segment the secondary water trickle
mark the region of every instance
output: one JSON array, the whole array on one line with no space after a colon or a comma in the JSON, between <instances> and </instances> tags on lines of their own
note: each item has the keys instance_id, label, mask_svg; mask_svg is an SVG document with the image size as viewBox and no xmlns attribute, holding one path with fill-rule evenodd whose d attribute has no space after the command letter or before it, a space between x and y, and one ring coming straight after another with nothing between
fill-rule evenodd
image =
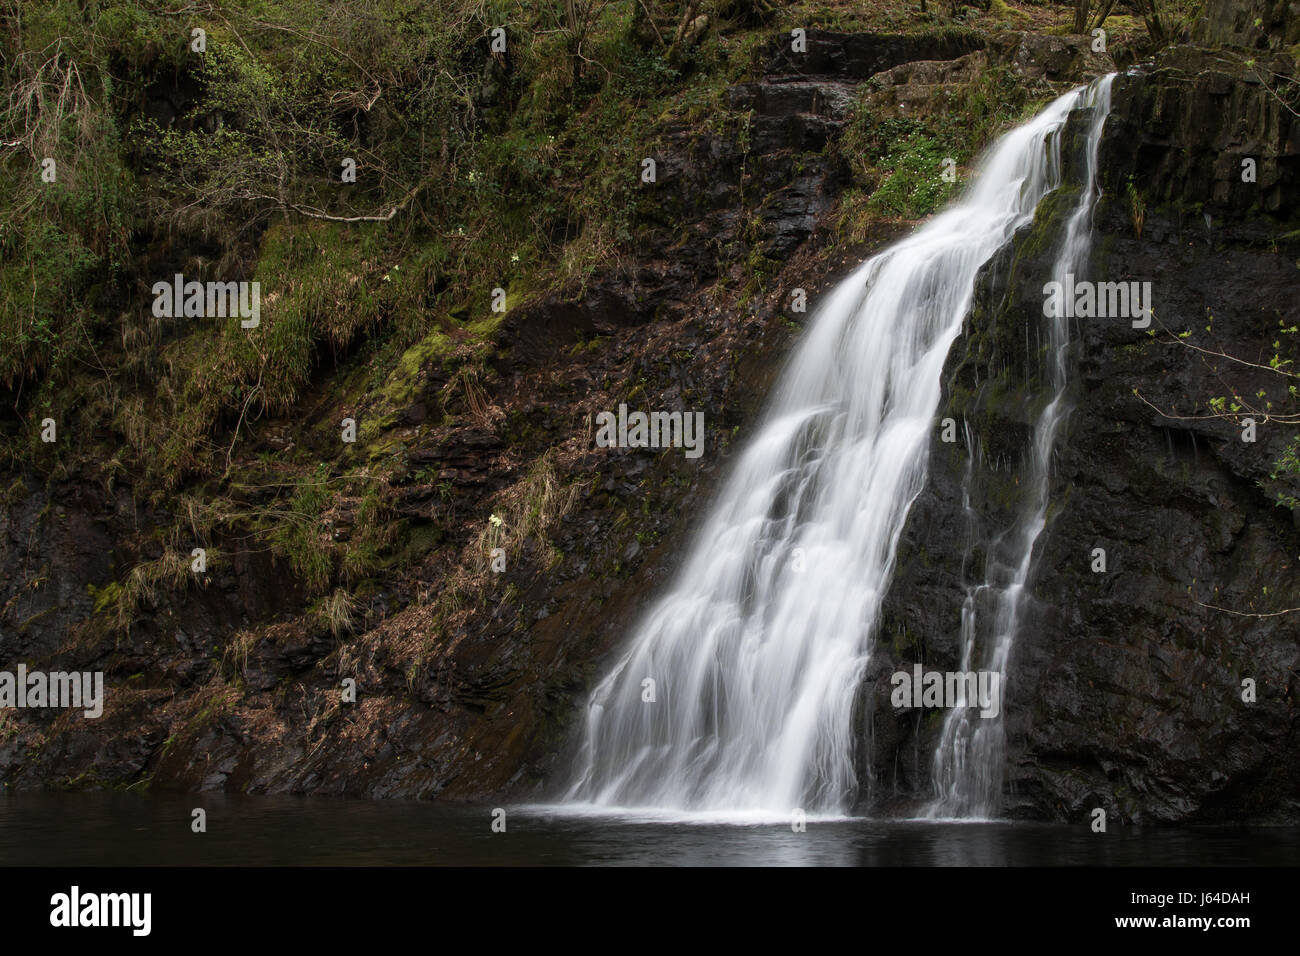
<instances>
[{"instance_id":1,"label":"secondary water trickle","mask_svg":"<svg viewBox=\"0 0 1300 956\"><path fill-rule=\"evenodd\" d=\"M590 695L581 749L566 798L569 803L738 814L844 813L857 795L852 712L908 510L923 486L944 361L969 309L979 268L1033 215L1039 200L1060 183L1059 133L1071 110L1094 102L1109 80L1061 96L1031 121L1002 137L987 154L967 196L905 239L864 263L826 298L778 385L760 429L739 460L697 536L674 584L637 625L621 657ZM1026 503L1028 547L1036 540L1045 506L1045 483ZM1049 455L1056 412L1049 428L1040 423L1037 445ZM1067 240L1067 252L1086 239L1088 223L1078 222L1079 240ZM945 730L955 749L970 737ZM1064 339L1053 342L1055 359L1063 363ZM653 701L646 700L645 681L654 681Z\"/></svg>"},{"instance_id":2,"label":"secondary water trickle","mask_svg":"<svg viewBox=\"0 0 1300 956\"><path fill-rule=\"evenodd\" d=\"M1020 510L1013 528L996 539L976 542L989 557L984 582L969 588L963 605L961 622L962 670L978 669L998 674L1004 686L1009 656L1021 622L1025 594L1037 542L1046 522L1051 458L1059 428L1068 412L1066 395L1070 316L1067 310L1058 310L1050 320L1046 375L1053 394L1036 421L1031 452L1023 481ZM994 817L999 809L1005 760L1004 710L989 720L967 705L949 710L932 761L932 775L937 795L928 812L936 817ZM1052 269L1052 282L1084 271L1090 249L1092 213L1097 197L1097 156L1101 132L1110 109L1110 88L1113 77L1107 75L1082 92L1075 106L1091 108L1080 196L1068 220L1063 242ZM991 639L980 641L980 609L992 607ZM972 469L968 467L965 500L969 510L969 482Z\"/></svg>"}]
</instances>

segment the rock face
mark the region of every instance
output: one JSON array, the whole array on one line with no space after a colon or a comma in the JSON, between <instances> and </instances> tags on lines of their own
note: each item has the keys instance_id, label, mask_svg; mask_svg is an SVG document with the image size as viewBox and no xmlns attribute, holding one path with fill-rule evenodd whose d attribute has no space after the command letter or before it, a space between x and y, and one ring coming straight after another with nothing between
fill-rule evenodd
<instances>
[{"instance_id":1,"label":"rock face","mask_svg":"<svg viewBox=\"0 0 1300 956\"><path fill-rule=\"evenodd\" d=\"M1100 155L1102 198L1096 211L1091 276L1096 281L1152 281L1156 326L1193 336L1149 335L1121 319L1078 319L1069 394L1073 412L1057 442L1047 528L1040 538L1024 626L1013 649L1005 695L1008 760L1004 809L1013 816L1083 820L1094 806L1131 821L1294 821L1300 815L1299 736L1300 618L1274 611L1300 606L1296 572L1300 549L1294 510L1277 505L1276 494L1296 492L1269 479L1295 428L1261 422L1254 443L1244 441L1239 416L1213 417L1210 398L1228 393L1282 397L1287 387L1274 373L1222 360L1218 352L1268 364L1280 327L1297 323L1297 243L1271 240L1295 228L1300 126L1249 68L1228 66L1222 56L1176 47L1151 66L1117 77ZM935 713L894 713L880 688L888 673L920 659L928 669L958 669L961 606L967 586L981 581L992 542L1013 522L1032 428L1042 397L1043 294L1067 202L1044 201L1036 223L987 267L966 336L948 358L946 414L965 422L977 450L936 441L931 450L931 481L910 516L873 675L879 686L866 699L874 747L872 800L880 806L907 806L929 797L929 762L940 725ZM1241 159L1256 159L1257 181L1243 183ZM1243 680L1258 688L1254 703L1243 701ZM1106 571L1093 571L1096 548L1105 550ZM1078 194L1069 169L1062 197ZM963 513L963 489L969 489L972 513Z\"/></svg>"},{"instance_id":2,"label":"rock face","mask_svg":"<svg viewBox=\"0 0 1300 956\"><path fill-rule=\"evenodd\" d=\"M1193 34L1197 42L1251 48L1264 48L1277 49L1300 42L1300 6L1292 0L1207 0L1194 27Z\"/></svg>"},{"instance_id":3,"label":"rock face","mask_svg":"<svg viewBox=\"0 0 1300 956\"><path fill-rule=\"evenodd\" d=\"M431 374L410 391L389 452L401 462L389 507L425 541L471 540L496 499L545 457L578 492L550 534L551 554L531 543L484 597L464 600L444 563L416 555L357 611L357 633L333 631L270 556L222 541L229 558L208 586L145 601L129 639L84 648L69 639L112 583L158 550L124 544L130 527L166 525L130 495L68 472L53 493L30 475L8 488L0 535L0 648L7 659L106 671L112 692L100 722L28 713L0 728L0 778L15 787L99 785L469 799L538 796L558 786L581 703L610 651L663 586L728 460L731 436L744 437L794 337L788 290L802 286L812 300L870 249L830 248L829 229L849 173L835 147L863 83L874 77L866 108L926 113L991 63L1009 63L1028 80L1081 82L1110 67L1080 40L1015 34L986 45L971 34L892 38L811 31L797 59L784 35L760 51L765 68L725 92L726 113L706 124L666 119L659 130L658 193L643 211L632 265L591 275L580 294L543 296L506 316L478 420L439 425L452 382ZM1202 415L1228 372L1243 395L1274 386L1263 373L1216 370L1205 354L1104 320L1081 321L1072 360L1071 417L1058 443L1049 520L1008 682L1007 812L1024 817L1078 819L1096 805L1133 820L1297 820L1296 616L1230 616L1205 604L1263 613L1300 604L1294 585L1300 537L1268 477L1289 436L1270 423L1248 445L1235 421L1172 417ZM1152 280L1160 320L1175 330L1213 325L1213 337L1193 344L1266 361L1280 321L1295 322L1295 222L1299 125L1271 94L1270 75L1186 48L1172 48L1153 65L1118 78L1101 160L1105 172L1092 269L1099 278ZM961 601L986 560L962 508L969 449L935 440L928 486L912 508L861 709L863 805L876 813L910 809L930 796L935 714L895 713L881 689L899 667L956 668ZM963 421L981 451L969 471L977 526L992 534L1014 519L1018 471L1041 392L1041 284L1063 207L1049 200L1034 225L986 269L967 333L948 359L945 414ZM613 408L630 390L643 407L706 409L710 446L700 462L594 448L583 430L593 412ZM309 425L337 426L319 395L282 428L305 446ZM359 506L330 516L336 541L356 535L366 523ZM1212 2L1205 29L1223 36L1228 15ZM349 711L339 702L342 677L363 688ZM1257 181L1241 182L1242 159L1257 159ZM1091 553L1106 549L1107 573L1092 573ZM1258 684L1257 703L1240 700L1245 677ZM1077 170L1078 129L1071 126L1070 170Z\"/></svg>"},{"instance_id":4,"label":"rock face","mask_svg":"<svg viewBox=\"0 0 1300 956\"><path fill-rule=\"evenodd\" d=\"M983 41L973 33L956 32L940 35L915 35L841 34L811 28L805 32L806 50L795 50L793 37L784 35L775 39L767 48L771 59L767 68L768 77L830 77L847 82L860 82L903 63L927 60L953 60L983 46Z\"/></svg>"}]
</instances>

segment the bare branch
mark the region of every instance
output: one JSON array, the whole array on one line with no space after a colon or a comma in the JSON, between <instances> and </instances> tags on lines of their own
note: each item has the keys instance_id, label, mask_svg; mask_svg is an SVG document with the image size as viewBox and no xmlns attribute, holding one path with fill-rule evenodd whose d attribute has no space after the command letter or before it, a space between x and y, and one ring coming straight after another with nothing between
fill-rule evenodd
<instances>
[{"instance_id":1,"label":"bare branch","mask_svg":"<svg viewBox=\"0 0 1300 956\"><path fill-rule=\"evenodd\" d=\"M1243 617L1264 618L1276 617L1292 613L1300 612L1300 607L1284 609L1276 612L1245 612L1206 603L1193 599L1196 604L1206 608Z\"/></svg>"}]
</instances>

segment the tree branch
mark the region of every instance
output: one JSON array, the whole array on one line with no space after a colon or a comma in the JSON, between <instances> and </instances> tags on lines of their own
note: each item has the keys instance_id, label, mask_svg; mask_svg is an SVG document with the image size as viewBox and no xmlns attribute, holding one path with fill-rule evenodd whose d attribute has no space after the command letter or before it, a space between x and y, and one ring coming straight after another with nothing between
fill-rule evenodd
<instances>
[{"instance_id":1,"label":"tree branch","mask_svg":"<svg viewBox=\"0 0 1300 956\"><path fill-rule=\"evenodd\" d=\"M1274 612L1246 612L1204 603L1193 598L1194 602L1199 605L1206 608L1243 617L1266 618L1280 616L1300 611L1300 607L1286 609Z\"/></svg>"}]
</instances>

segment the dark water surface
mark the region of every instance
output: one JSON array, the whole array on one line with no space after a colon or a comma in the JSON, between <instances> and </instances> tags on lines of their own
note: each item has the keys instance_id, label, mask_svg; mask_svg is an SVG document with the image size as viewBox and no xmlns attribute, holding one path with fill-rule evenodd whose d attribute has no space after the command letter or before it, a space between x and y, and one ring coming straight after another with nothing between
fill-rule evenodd
<instances>
[{"instance_id":1,"label":"dark water surface","mask_svg":"<svg viewBox=\"0 0 1300 956\"><path fill-rule=\"evenodd\" d=\"M864 820L808 821L806 833L794 833L788 824L647 823L595 817L558 816L533 809L507 807L507 832L491 832L491 807L450 807L421 802L215 795L136 795L117 793L0 793L0 865L507 865L914 865L919 866L1014 865L1200 866L1293 865L1300 861L1300 828L1234 828L1138 829L1112 826L1107 834L1093 834L1087 825L901 822ZM191 833L191 811L198 806L207 810L207 833Z\"/></svg>"}]
</instances>

